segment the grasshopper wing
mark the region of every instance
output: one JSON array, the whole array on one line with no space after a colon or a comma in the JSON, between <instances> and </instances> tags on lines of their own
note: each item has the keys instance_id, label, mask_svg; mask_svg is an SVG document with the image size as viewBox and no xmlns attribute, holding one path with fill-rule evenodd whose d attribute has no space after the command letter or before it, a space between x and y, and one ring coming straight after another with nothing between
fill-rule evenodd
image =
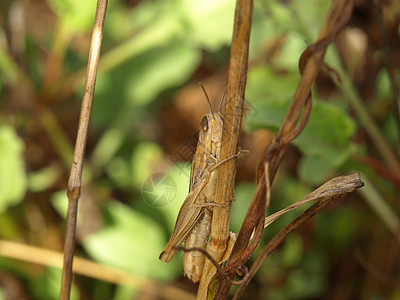
<instances>
[{"instance_id":1,"label":"grasshopper wing","mask_svg":"<svg viewBox=\"0 0 400 300\"><path fill-rule=\"evenodd\" d=\"M160 254L159 259L164 262L168 262L172 259L176 252L175 247L181 245L185 238L190 232L197 223L201 216L203 212L202 208L200 207L193 206L193 204L200 195L204 187L206 182L204 181L195 188L195 189L188 194L179 212L173 232L171 237L164 251Z\"/></svg>"}]
</instances>

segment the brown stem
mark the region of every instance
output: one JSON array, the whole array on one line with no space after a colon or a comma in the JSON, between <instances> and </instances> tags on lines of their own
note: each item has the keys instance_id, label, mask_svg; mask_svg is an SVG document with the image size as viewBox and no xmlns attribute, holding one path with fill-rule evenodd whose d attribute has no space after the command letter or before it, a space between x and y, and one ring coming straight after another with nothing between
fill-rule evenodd
<instances>
[{"instance_id":1,"label":"brown stem","mask_svg":"<svg viewBox=\"0 0 400 300\"><path fill-rule=\"evenodd\" d=\"M244 284L240 286L235 295L234 299L239 299L250 280L268 257L284 240L290 233L296 230L300 227L313 216L339 200L340 199L347 194L352 192L364 185L358 173L354 173L348 175L340 176L330 180L310 194L306 198L318 199L319 201L313 205L292 221L290 224L285 227L268 242L260 252L252 265L248 274L247 280Z\"/></svg>"},{"instance_id":2,"label":"brown stem","mask_svg":"<svg viewBox=\"0 0 400 300\"><path fill-rule=\"evenodd\" d=\"M272 183L276 172L283 156L287 148L289 142L299 134L307 121L307 117L311 108L311 100L310 96L312 83L313 83L322 64L322 60L327 46L338 32L345 26L351 14L352 8L352 1L342 0L333 1L321 30L317 43L309 48L307 59L301 69L302 77L294 96L280 131L278 135L267 149L263 160L260 165L257 176L257 189L238 235L230 257L225 268L226 273L233 276L236 269L245 263L249 258L251 253L260 242L263 228L263 220L265 216L265 210L266 196L270 192L267 189L266 182ZM226 299L230 288L230 281L222 279L216 294L216 299ZM250 237L254 231L253 240L249 246Z\"/></svg>"},{"instance_id":3,"label":"brown stem","mask_svg":"<svg viewBox=\"0 0 400 300\"><path fill-rule=\"evenodd\" d=\"M180 288L169 284L164 284L159 281L135 275L131 273L108 266L97 263L81 257L74 257L74 269L76 273L93 279L128 287L138 290L141 294L146 295L155 299L168 299L172 300L179 299L194 300L195 296L191 293ZM0 257L21 261L27 264L32 264L32 267L39 265L61 269L63 257L63 253L56 251L4 240L0 240ZM10 299L16 299L15 297Z\"/></svg>"},{"instance_id":4,"label":"brown stem","mask_svg":"<svg viewBox=\"0 0 400 300\"><path fill-rule=\"evenodd\" d=\"M222 115L224 118L224 124L222 138L221 155L221 159L230 157L238 152L238 141L242 123L244 98L247 78L249 42L253 8L253 1L245 0L237 0L233 33L231 48L228 81L226 96L226 104L222 109ZM209 252L216 261L221 261L227 246L229 234L230 206L214 207L211 232L211 239L209 243ZM234 182L236 173L236 160L231 160L220 167L215 199L217 203L223 205L231 202L233 195ZM203 278L206 278L213 266L208 260L203 270ZM199 289L198 296L207 290L208 282L202 279Z\"/></svg>"},{"instance_id":5,"label":"brown stem","mask_svg":"<svg viewBox=\"0 0 400 300\"><path fill-rule=\"evenodd\" d=\"M104 24L108 0L98 0L95 19L90 48L85 86L82 103L77 136L73 160L68 185L68 189L67 193L69 202L66 223L66 232L64 250L64 260L60 296L60 300L69 300L72 281L72 270L75 241L76 223L78 206L78 202L80 195L82 170L87 139L87 135L94 92L103 33Z\"/></svg>"}]
</instances>

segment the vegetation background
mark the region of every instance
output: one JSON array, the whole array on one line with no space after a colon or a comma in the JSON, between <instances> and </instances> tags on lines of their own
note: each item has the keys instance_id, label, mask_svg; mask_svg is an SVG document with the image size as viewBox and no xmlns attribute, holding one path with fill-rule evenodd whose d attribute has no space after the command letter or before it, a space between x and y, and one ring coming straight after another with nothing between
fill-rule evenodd
<instances>
[{"instance_id":1,"label":"vegetation background","mask_svg":"<svg viewBox=\"0 0 400 300\"><path fill-rule=\"evenodd\" d=\"M181 253L168 265L157 260L174 226L176 215L188 189L191 156L196 145L196 133L207 106L198 82L205 84L216 110L226 85L227 69L235 3L228 0L195 1L191 0L115 0L109 2L84 171L84 187L80 205L76 255L147 278L195 291L195 286L183 277ZM316 217L298 232L291 235L263 266L244 297L249 299L400 299L399 259L400 201L399 122L396 118L392 86L385 63L395 74L394 86L398 85L400 57L400 4L396 1L377 1L357 0L350 23L329 48L325 60L335 73L326 68L319 73L314 90L313 108L308 126L287 152L272 189L271 213L291 204L333 176L360 170L366 186L331 209ZM5 240L62 252L67 199L66 189L77 127L89 45L96 1L50 0L4 0L0 5L0 299L58 299L61 271L33 261L29 251L19 260L11 259L1 248ZM261 0L255 2L246 97L247 113L240 145L252 152L251 157L239 160L231 224L231 229L237 233L255 188L255 169L262 152L280 126L299 79L298 62L301 54L316 38L331 1L301 0L293 1ZM72 299L142 299L149 289L137 290L78 275L74 282ZM286 215L268 228L264 235L265 242L298 214L298 210ZM165 194L165 186L154 181L168 174L169 195ZM155 196L164 195L167 202L153 202ZM383 18L385 37L381 30L379 16Z\"/></svg>"}]
</instances>

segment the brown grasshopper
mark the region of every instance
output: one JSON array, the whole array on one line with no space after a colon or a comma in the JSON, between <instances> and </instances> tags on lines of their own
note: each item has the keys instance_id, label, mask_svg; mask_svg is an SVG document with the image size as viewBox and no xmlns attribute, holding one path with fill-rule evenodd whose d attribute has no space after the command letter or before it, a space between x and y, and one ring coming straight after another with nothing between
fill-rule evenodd
<instances>
[{"instance_id":1,"label":"brown grasshopper","mask_svg":"<svg viewBox=\"0 0 400 300\"><path fill-rule=\"evenodd\" d=\"M209 107L210 113L203 117L200 130L198 143L192 163L190 186L189 192L179 212L172 235L165 249L160 255L159 259L164 262L169 262L176 252L176 247L185 242L185 249L198 248L205 250L208 242L211 227L212 207L216 205L215 200L215 193L216 183L218 176L218 167L230 159L237 157L242 154L248 154L247 150L240 150L237 154L220 161L220 153L223 125L223 121L220 115L212 111L211 105L207 94L203 86L201 85L206 97ZM201 277L205 259L204 254L199 251L185 251L184 256L184 269L186 276L195 283L199 282Z\"/></svg>"}]
</instances>

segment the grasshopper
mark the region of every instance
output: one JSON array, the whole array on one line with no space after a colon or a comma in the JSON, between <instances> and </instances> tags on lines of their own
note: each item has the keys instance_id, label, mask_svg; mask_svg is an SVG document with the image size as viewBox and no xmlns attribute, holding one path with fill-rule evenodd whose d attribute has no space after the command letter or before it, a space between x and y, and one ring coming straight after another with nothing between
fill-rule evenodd
<instances>
[{"instance_id":1,"label":"grasshopper","mask_svg":"<svg viewBox=\"0 0 400 300\"><path fill-rule=\"evenodd\" d=\"M208 96L203 86L201 85L207 100L210 112L202 118L198 143L192 163L190 185L189 193L186 198L179 212L172 235L165 249L160 255L159 259L164 262L168 262L172 259L176 252L175 247L180 246L184 241L186 249L197 248L206 249L209 237L211 227L212 207L216 205L215 200L215 192L218 175L218 167L230 159L237 157L242 154L248 154L248 151L242 150L237 154L222 160L220 158L220 152L223 127L223 120L219 114L213 112ZM185 275L195 283L199 282L201 277L205 259L204 254L198 251L184 252L184 267Z\"/></svg>"}]
</instances>

